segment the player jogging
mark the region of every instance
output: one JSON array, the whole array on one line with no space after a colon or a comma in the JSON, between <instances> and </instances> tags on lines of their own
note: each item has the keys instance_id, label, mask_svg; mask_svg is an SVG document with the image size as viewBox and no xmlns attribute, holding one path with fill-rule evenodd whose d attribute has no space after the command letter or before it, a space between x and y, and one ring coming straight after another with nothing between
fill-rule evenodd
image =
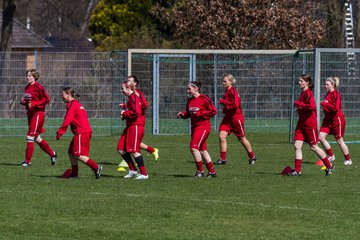
<instances>
[{"instance_id":1,"label":"player jogging","mask_svg":"<svg viewBox=\"0 0 360 240\"><path fill-rule=\"evenodd\" d=\"M325 80L325 86L327 93L324 99L321 103L323 108L324 116L320 130L319 139L328 156L329 161L334 161L335 157L332 150L330 145L326 139L329 134L334 135L335 138L344 156L344 165L348 166L352 165L352 160L351 160L348 148L343 139L344 136L346 123L344 115L342 111L341 103L341 99L340 92L337 90L339 86L340 80L338 77L331 77Z\"/></svg>"},{"instance_id":2,"label":"player jogging","mask_svg":"<svg viewBox=\"0 0 360 240\"><path fill-rule=\"evenodd\" d=\"M43 127L45 122L45 107L50 103L50 98L43 87L38 83L39 75L36 69L29 69L26 71L27 85L25 88L25 94L23 98L21 98L20 103L26 107L28 119L28 130L26 138L27 142L25 154L25 159L20 165L24 167L27 167L31 165L32 158L34 151L34 141L38 144L41 149L49 155L50 159L51 165L55 165L56 163L57 153L51 149L49 145L40 135L45 131Z\"/></svg>"},{"instance_id":3,"label":"player jogging","mask_svg":"<svg viewBox=\"0 0 360 240\"><path fill-rule=\"evenodd\" d=\"M74 89L70 87L65 87L62 91L62 97L64 102L67 103L66 108L66 112L63 123L58 130L56 134L56 139L59 140L63 134L65 134L70 125L71 130L74 135L68 149L68 153L72 167L71 168L71 174L68 178L78 178L78 161L82 162L91 168L94 172L96 179L100 179L102 168L102 166L98 164L93 160L89 158L90 146L90 142L92 135L92 129L89 122L87 113L85 109L79 101L74 98L80 97L76 93Z\"/></svg>"},{"instance_id":4,"label":"player jogging","mask_svg":"<svg viewBox=\"0 0 360 240\"><path fill-rule=\"evenodd\" d=\"M135 88L134 84L130 81L125 81L122 85L122 93L128 97L128 102L124 105L126 109L121 111L121 119L126 121L126 126L118 142L117 149L119 153L129 166L129 170L128 174L123 177L127 179L134 178L138 180L145 180L149 178L145 167L143 158L140 151L140 144L142 141L144 134L144 128L146 119L143 107L140 99L135 93ZM135 165L132 158L136 161L140 172L139 174Z\"/></svg>"},{"instance_id":5,"label":"player jogging","mask_svg":"<svg viewBox=\"0 0 360 240\"><path fill-rule=\"evenodd\" d=\"M134 75L130 75L127 79L129 81L131 81L134 86L135 92L135 93L140 100L142 105L142 109L145 111L148 107L148 103L144 95L137 87L139 83L139 82L138 78ZM157 162L159 158L159 152L158 148L154 148L149 145L146 144L142 142L141 141L140 148L145 150L150 153L151 153L155 161ZM123 103L118 106L123 107L124 107Z\"/></svg>"},{"instance_id":6,"label":"player jogging","mask_svg":"<svg viewBox=\"0 0 360 240\"><path fill-rule=\"evenodd\" d=\"M251 144L245 135L244 117L242 113L241 104L241 99L235 87L233 86L236 82L235 78L230 74L224 74L222 82L223 86L226 91L222 99L220 99L220 104L223 105L223 112L224 116L221 123L219 127L219 137L220 159L215 164L222 165L226 164L227 142L226 138L232 131L234 134L245 149L249 158L248 163L251 165L255 164L256 160L255 152L253 152Z\"/></svg>"},{"instance_id":7,"label":"player jogging","mask_svg":"<svg viewBox=\"0 0 360 240\"><path fill-rule=\"evenodd\" d=\"M291 173L287 174L290 176L301 176L301 167L303 155L302 154L302 147L304 142L308 143L311 149L323 162L326 167L325 171L327 176L331 175L333 167L327 157L324 151L317 145L318 141L318 137L317 118L314 96L313 91L312 93L313 86L311 77L308 75L301 75L298 81L301 92L299 99L294 102L294 106L297 108L298 116L299 116L294 136L295 160L295 169L293 169Z\"/></svg>"},{"instance_id":8,"label":"player jogging","mask_svg":"<svg viewBox=\"0 0 360 240\"><path fill-rule=\"evenodd\" d=\"M216 108L210 99L206 96L200 93L201 83L197 81L193 81L188 84L187 89L187 93L189 94L190 98L189 98L186 106L186 110L178 113L176 117L180 117L184 119L190 118L191 122L191 133L190 150L196 164L196 169L195 177L200 178L204 176L203 164L203 160L208 171L207 178L216 177L216 173L210 155L207 150L206 141L211 131L210 119L217 114Z\"/></svg>"}]
</instances>

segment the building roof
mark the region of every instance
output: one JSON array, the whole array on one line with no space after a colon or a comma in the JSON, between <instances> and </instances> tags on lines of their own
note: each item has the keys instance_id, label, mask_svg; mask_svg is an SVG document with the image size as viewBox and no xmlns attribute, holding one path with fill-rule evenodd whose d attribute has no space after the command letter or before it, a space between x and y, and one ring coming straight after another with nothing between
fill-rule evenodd
<instances>
[{"instance_id":1,"label":"building roof","mask_svg":"<svg viewBox=\"0 0 360 240\"><path fill-rule=\"evenodd\" d=\"M52 46L50 43L43 38L32 31L26 28L26 26L21 23L16 19L14 17L13 22L13 26L11 42L12 49L34 49L51 48ZM3 17L2 11L0 11L0 26L2 26L3 19L2 15ZM1 36L1 30L0 32L0 38Z\"/></svg>"}]
</instances>

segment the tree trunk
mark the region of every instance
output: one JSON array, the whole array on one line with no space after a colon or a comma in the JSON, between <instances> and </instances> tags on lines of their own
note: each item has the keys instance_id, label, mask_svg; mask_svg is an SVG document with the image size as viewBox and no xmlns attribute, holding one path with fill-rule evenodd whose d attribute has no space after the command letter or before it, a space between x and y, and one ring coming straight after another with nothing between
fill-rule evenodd
<instances>
[{"instance_id":1,"label":"tree trunk","mask_svg":"<svg viewBox=\"0 0 360 240\"><path fill-rule=\"evenodd\" d=\"M8 54L11 50L11 40L13 20L14 15L16 8L16 4L15 0L3 0L3 20L1 33L0 50L0 108L0 117L3 118L8 116L7 111L8 107L7 100L7 90L6 92L7 87L6 82L8 74L6 73L8 68L7 65L7 61L9 54Z\"/></svg>"}]
</instances>

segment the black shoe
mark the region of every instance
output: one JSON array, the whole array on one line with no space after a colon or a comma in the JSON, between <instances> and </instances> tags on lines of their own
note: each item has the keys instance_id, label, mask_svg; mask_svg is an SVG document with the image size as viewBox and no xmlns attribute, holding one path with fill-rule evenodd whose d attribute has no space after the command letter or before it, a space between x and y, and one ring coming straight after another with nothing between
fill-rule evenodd
<instances>
[{"instance_id":1,"label":"black shoe","mask_svg":"<svg viewBox=\"0 0 360 240\"><path fill-rule=\"evenodd\" d=\"M96 179L99 179L101 175L101 173L103 166L102 165L98 165L98 169L95 171L94 171Z\"/></svg>"},{"instance_id":2,"label":"black shoe","mask_svg":"<svg viewBox=\"0 0 360 240\"><path fill-rule=\"evenodd\" d=\"M294 170L292 170L292 172L287 175L289 176L293 176L297 177L301 176L301 172L298 172Z\"/></svg>"},{"instance_id":3,"label":"black shoe","mask_svg":"<svg viewBox=\"0 0 360 240\"><path fill-rule=\"evenodd\" d=\"M51 157L50 158L51 165L55 165L57 161L57 152L54 151L54 155L55 156Z\"/></svg>"},{"instance_id":4,"label":"black shoe","mask_svg":"<svg viewBox=\"0 0 360 240\"><path fill-rule=\"evenodd\" d=\"M194 176L196 178L200 178L204 177L204 172L201 172L197 170Z\"/></svg>"},{"instance_id":5,"label":"black shoe","mask_svg":"<svg viewBox=\"0 0 360 240\"><path fill-rule=\"evenodd\" d=\"M216 173L208 173L207 178L213 178L217 177Z\"/></svg>"},{"instance_id":6,"label":"black shoe","mask_svg":"<svg viewBox=\"0 0 360 240\"><path fill-rule=\"evenodd\" d=\"M30 167L31 166L31 162L27 163L28 162L24 161L23 162L19 164L19 166L26 167Z\"/></svg>"},{"instance_id":7,"label":"black shoe","mask_svg":"<svg viewBox=\"0 0 360 240\"><path fill-rule=\"evenodd\" d=\"M255 155L254 157L248 160L249 164L250 165L254 165L257 159Z\"/></svg>"},{"instance_id":8,"label":"black shoe","mask_svg":"<svg viewBox=\"0 0 360 240\"><path fill-rule=\"evenodd\" d=\"M332 166L329 168L328 168L325 170L326 176L330 176L332 174L333 170L334 167Z\"/></svg>"},{"instance_id":9,"label":"black shoe","mask_svg":"<svg viewBox=\"0 0 360 240\"><path fill-rule=\"evenodd\" d=\"M228 162L225 160L219 159L214 163L217 165L224 165Z\"/></svg>"}]
</instances>

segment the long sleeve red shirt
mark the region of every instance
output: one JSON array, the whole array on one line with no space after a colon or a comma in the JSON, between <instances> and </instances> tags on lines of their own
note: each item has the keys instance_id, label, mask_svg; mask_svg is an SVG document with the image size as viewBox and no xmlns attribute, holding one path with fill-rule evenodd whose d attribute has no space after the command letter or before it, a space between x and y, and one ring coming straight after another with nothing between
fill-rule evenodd
<instances>
[{"instance_id":1,"label":"long sleeve red shirt","mask_svg":"<svg viewBox=\"0 0 360 240\"><path fill-rule=\"evenodd\" d=\"M231 119L234 117L243 117L241 106L241 99L236 88L232 87L230 87L230 88L226 90L224 95L222 99L220 99L220 104L224 105L223 106L224 119L225 118Z\"/></svg>"},{"instance_id":2,"label":"long sleeve red shirt","mask_svg":"<svg viewBox=\"0 0 360 240\"><path fill-rule=\"evenodd\" d=\"M58 131L59 134L62 135L67 132L66 131L70 125L72 133L75 135L83 133L87 133L92 132L91 126L89 122L87 113L84 107L77 100L73 100L68 103L67 104L66 109L67 111L62 124Z\"/></svg>"},{"instance_id":3,"label":"long sleeve red shirt","mask_svg":"<svg viewBox=\"0 0 360 240\"><path fill-rule=\"evenodd\" d=\"M50 103L50 98L46 92L42 85L41 85L37 82L34 83L25 87L25 94L24 99L27 101L31 101L31 108L29 108L27 104L26 106L27 114L29 116L36 114L38 112L44 112L45 110L46 105Z\"/></svg>"},{"instance_id":4,"label":"long sleeve red shirt","mask_svg":"<svg viewBox=\"0 0 360 240\"><path fill-rule=\"evenodd\" d=\"M126 125L127 127L135 125L140 125L144 126L146 120L144 110L143 110L140 98L135 95L134 93L129 96L128 101L126 104L126 108L122 115L122 118L126 120Z\"/></svg>"},{"instance_id":5,"label":"long sleeve red shirt","mask_svg":"<svg viewBox=\"0 0 360 240\"><path fill-rule=\"evenodd\" d=\"M324 99L321 103L325 117L324 116L324 121L328 122L330 124L335 126L339 124L339 117L341 120L345 117L342 111L341 102L341 97L339 91L335 90L327 93Z\"/></svg>"},{"instance_id":6,"label":"long sleeve red shirt","mask_svg":"<svg viewBox=\"0 0 360 240\"><path fill-rule=\"evenodd\" d=\"M216 108L210 99L210 98L202 94L199 95L199 96L195 98L193 97L189 99L188 100L186 107L186 111L182 111L182 118L187 119L185 118L190 118L191 120L191 128L192 130L199 129L203 129L211 132L211 128L210 119L211 118L216 115L217 112Z\"/></svg>"},{"instance_id":7,"label":"long sleeve red shirt","mask_svg":"<svg viewBox=\"0 0 360 240\"><path fill-rule=\"evenodd\" d=\"M297 128L311 128L309 129L317 128L317 120L316 107L315 102L314 95L310 88L308 88L308 89L302 92L299 98L294 104L297 109L299 118L297 124Z\"/></svg>"}]
</instances>

